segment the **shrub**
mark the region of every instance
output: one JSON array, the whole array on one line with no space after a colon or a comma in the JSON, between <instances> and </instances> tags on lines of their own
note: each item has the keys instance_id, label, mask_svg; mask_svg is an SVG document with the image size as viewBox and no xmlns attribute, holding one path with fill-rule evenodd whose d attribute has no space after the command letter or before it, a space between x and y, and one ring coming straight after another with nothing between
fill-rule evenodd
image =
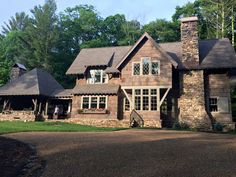
<instances>
[{"instance_id":1,"label":"shrub","mask_svg":"<svg viewBox=\"0 0 236 177\"><path fill-rule=\"evenodd\" d=\"M186 130L190 128L188 124L183 122L175 122L173 125L173 129L178 130Z\"/></svg>"},{"instance_id":2,"label":"shrub","mask_svg":"<svg viewBox=\"0 0 236 177\"><path fill-rule=\"evenodd\" d=\"M221 123L217 122L216 124L215 122L213 129L215 130L213 131L218 131L219 132L223 131L223 125Z\"/></svg>"}]
</instances>

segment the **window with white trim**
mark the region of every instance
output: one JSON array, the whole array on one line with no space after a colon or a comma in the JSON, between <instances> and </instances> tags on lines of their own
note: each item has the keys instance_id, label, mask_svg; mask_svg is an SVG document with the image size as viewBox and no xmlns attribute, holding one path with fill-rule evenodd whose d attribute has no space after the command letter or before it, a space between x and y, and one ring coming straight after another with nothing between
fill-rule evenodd
<instances>
[{"instance_id":1,"label":"window with white trim","mask_svg":"<svg viewBox=\"0 0 236 177\"><path fill-rule=\"evenodd\" d=\"M140 62L133 62L133 75L156 75L160 74L160 61L151 61L151 58L149 57L144 57L146 58L142 58Z\"/></svg>"},{"instance_id":2,"label":"window with white trim","mask_svg":"<svg viewBox=\"0 0 236 177\"><path fill-rule=\"evenodd\" d=\"M216 98L209 98L209 108L210 112L218 112L218 104L217 106L218 99Z\"/></svg>"},{"instance_id":3,"label":"window with white trim","mask_svg":"<svg viewBox=\"0 0 236 177\"><path fill-rule=\"evenodd\" d=\"M134 92L134 109L140 111L156 111L158 109L157 104L158 100L158 96L157 93L158 93L157 89L135 89Z\"/></svg>"},{"instance_id":4,"label":"window with white trim","mask_svg":"<svg viewBox=\"0 0 236 177\"><path fill-rule=\"evenodd\" d=\"M124 98L124 111L130 111L130 103L128 99L126 98Z\"/></svg>"},{"instance_id":5,"label":"window with white trim","mask_svg":"<svg viewBox=\"0 0 236 177\"><path fill-rule=\"evenodd\" d=\"M106 109L107 105L107 97L105 96L85 96L83 97L82 98L82 102L81 106L82 104L81 108L84 109Z\"/></svg>"},{"instance_id":6,"label":"window with white trim","mask_svg":"<svg viewBox=\"0 0 236 177\"><path fill-rule=\"evenodd\" d=\"M98 84L107 83L108 79L108 77L104 71L105 70L99 70L91 69L88 74L87 81L87 83L92 84Z\"/></svg>"},{"instance_id":7,"label":"window with white trim","mask_svg":"<svg viewBox=\"0 0 236 177\"><path fill-rule=\"evenodd\" d=\"M210 98L209 99L209 111L211 112L215 112L228 113L229 111L229 101L228 97L212 97Z\"/></svg>"}]
</instances>

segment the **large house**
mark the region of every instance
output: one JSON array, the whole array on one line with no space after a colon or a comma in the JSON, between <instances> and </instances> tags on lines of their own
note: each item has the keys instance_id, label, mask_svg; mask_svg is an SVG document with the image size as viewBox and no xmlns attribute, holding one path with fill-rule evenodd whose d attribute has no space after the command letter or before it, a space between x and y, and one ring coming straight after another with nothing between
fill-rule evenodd
<instances>
[{"instance_id":1,"label":"large house","mask_svg":"<svg viewBox=\"0 0 236 177\"><path fill-rule=\"evenodd\" d=\"M132 46L109 47L99 48L83 49L79 54L68 70L66 74L72 74L77 76L76 85L73 91L72 116L82 119L97 119L99 124L99 119L109 120L107 119L129 120L131 112L133 109L141 116L144 122L144 126L169 126L175 121L187 124L191 127L210 127L214 122L219 122L227 126L233 127L230 100L230 82L228 74L231 69L236 67L236 57L235 52L228 39L210 40L199 40L198 35L198 21L197 17L190 17L181 19L181 42L157 44L147 32Z\"/></svg>"},{"instance_id":2,"label":"large house","mask_svg":"<svg viewBox=\"0 0 236 177\"><path fill-rule=\"evenodd\" d=\"M81 123L100 126L130 126L130 119L133 115L137 116L141 119L144 126L160 127L170 127L176 122L198 128L210 128L217 122L231 129L235 127L232 121L230 90L230 78L229 74L231 70L236 68L236 54L228 39L199 40L198 35L198 21L197 17L189 17L181 19L181 42L165 43L156 43L148 33L143 34L139 40L132 46L125 46L83 49L81 51L68 70L66 74L77 76L76 85L73 90L64 90L59 85L47 96L47 100L41 103L45 105L44 112L48 113L48 101L58 104L57 100L67 100L69 120ZM3 99L7 95L0 90L0 95Z\"/></svg>"}]
</instances>

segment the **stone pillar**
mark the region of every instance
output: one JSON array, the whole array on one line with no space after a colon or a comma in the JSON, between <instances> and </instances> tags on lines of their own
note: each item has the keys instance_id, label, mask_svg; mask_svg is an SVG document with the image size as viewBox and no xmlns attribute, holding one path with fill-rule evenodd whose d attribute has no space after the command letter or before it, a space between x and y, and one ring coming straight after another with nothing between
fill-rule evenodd
<instances>
[{"instance_id":1,"label":"stone pillar","mask_svg":"<svg viewBox=\"0 0 236 177\"><path fill-rule=\"evenodd\" d=\"M179 117L179 121L180 123L184 123L188 125L192 128L196 128L211 129L211 122L209 118L208 117L205 107L205 103L204 82L204 74L202 70L197 70L199 71L183 71L180 73L181 81L181 86L182 86L180 99L179 100L179 110L180 112Z\"/></svg>"},{"instance_id":2,"label":"stone pillar","mask_svg":"<svg viewBox=\"0 0 236 177\"><path fill-rule=\"evenodd\" d=\"M193 64L198 65L199 63L199 54L198 35L198 18L196 17L188 17L186 18L182 18L181 21L181 33L182 51L182 62L185 63L191 63L192 66Z\"/></svg>"}]
</instances>

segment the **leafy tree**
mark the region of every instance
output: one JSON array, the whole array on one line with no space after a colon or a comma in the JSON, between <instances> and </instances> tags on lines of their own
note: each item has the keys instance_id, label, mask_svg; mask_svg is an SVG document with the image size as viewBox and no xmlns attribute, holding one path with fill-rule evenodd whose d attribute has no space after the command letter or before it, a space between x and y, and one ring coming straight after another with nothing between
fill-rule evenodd
<instances>
[{"instance_id":1,"label":"leafy tree","mask_svg":"<svg viewBox=\"0 0 236 177\"><path fill-rule=\"evenodd\" d=\"M202 39L211 38L212 36L208 33L207 28L208 25L202 12L202 8L206 5L200 0L195 0L193 3L189 2L182 6L183 7L178 6L177 5L176 10L172 17L172 20L178 25L176 26L180 26L180 24L179 22L181 18L186 17L197 16L199 21L199 28L198 26L199 33L199 37Z\"/></svg>"},{"instance_id":2,"label":"leafy tree","mask_svg":"<svg viewBox=\"0 0 236 177\"><path fill-rule=\"evenodd\" d=\"M3 39L4 41L4 37L0 35L0 86L1 86L7 83L8 79L9 79L9 75L11 63L11 61L6 59L4 56L5 51L4 44Z\"/></svg>"},{"instance_id":3,"label":"leafy tree","mask_svg":"<svg viewBox=\"0 0 236 177\"><path fill-rule=\"evenodd\" d=\"M179 24L174 22L170 22L163 19L158 19L155 21L151 22L143 27L143 30L147 32L152 36L155 41L164 42L169 42L178 41L180 38Z\"/></svg>"}]
</instances>

